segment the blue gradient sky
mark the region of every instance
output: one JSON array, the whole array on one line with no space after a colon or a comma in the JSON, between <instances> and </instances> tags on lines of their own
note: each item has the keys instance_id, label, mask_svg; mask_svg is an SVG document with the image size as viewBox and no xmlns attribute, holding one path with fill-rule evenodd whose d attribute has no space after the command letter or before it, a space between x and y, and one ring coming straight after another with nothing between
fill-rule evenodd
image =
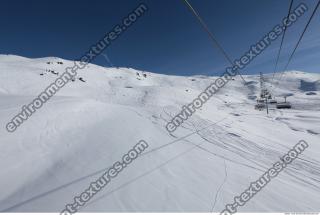
<instances>
[{"instance_id":1,"label":"blue gradient sky","mask_svg":"<svg viewBox=\"0 0 320 215\"><path fill-rule=\"evenodd\" d=\"M70 0L66 1L58 0L3 0L0 9L0 54L14 54L33 58L49 56L55 56L67 59L77 59L115 25L142 1L135 0ZM115 66L128 67L159 73L181 75L214 75L221 74L228 64L218 50L213 48L207 35L186 7L181 0L144 0L150 10L141 18L105 51ZM190 0L222 45L232 58L238 58L285 17L289 6L289 0ZM311 24L289 68L309 72L320 72L320 11L318 11ZM315 5L318 0L295 0L294 7L303 2L309 6L309 12L288 30L279 68L283 67ZM246 68L244 74L253 74L261 71L265 73L272 72L274 67L280 40L279 39ZM110 66L104 57L100 56L93 62L100 65Z\"/></svg>"}]
</instances>

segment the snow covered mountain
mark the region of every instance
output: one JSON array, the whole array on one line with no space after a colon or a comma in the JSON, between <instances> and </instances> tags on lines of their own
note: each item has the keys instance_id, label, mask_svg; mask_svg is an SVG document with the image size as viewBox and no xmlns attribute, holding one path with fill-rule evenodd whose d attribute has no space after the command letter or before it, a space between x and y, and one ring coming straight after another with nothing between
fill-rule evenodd
<instances>
[{"instance_id":1,"label":"snow covered mountain","mask_svg":"<svg viewBox=\"0 0 320 215\"><path fill-rule=\"evenodd\" d=\"M283 100L282 95L290 95L288 99L294 107L289 110L279 110L272 107L268 116L265 111L254 110L256 96L260 93L258 75L244 76L249 83L245 87L238 77L231 81L215 95L187 121L173 133L169 134L165 127L167 122L180 111L181 107L196 98L216 77L198 76L189 77L169 76L125 68L105 68L92 64L80 71L76 80L69 83L12 134L5 130L6 124L20 111L22 106L29 103L61 74L67 66L71 66L73 62L54 57L33 59L9 55L0 55L0 168L0 211L15 212L59 212L78 195L87 188L90 183L100 177L107 168L119 159L141 139L147 141L149 145L148 152L134 161L104 189L78 211L83 212L199 212L222 211L227 203L232 202L234 196L239 194L244 190L283 155L302 139L308 142L309 148L251 200L238 211L241 212L263 212L320 211L320 75L295 71L285 73L274 92L279 101ZM267 85L271 87L271 75L266 75Z\"/></svg>"}]
</instances>

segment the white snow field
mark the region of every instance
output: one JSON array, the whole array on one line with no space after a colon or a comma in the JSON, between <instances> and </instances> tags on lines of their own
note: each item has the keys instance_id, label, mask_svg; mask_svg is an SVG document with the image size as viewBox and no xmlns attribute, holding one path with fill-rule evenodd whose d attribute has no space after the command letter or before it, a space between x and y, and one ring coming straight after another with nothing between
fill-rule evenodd
<instances>
[{"instance_id":1,"label":"white snow field","mask_svg":"<svg viewBox=\"0 0 320 215\"><path fill-rule=\"evenodd\" d=\"M272 107L268 116L265 111L254 110L255 98L259 93L259 77L255 75L244 77L250 83L245 87L238 77L231 81L188 120L171 135L165 129L166 123L175 115L180 112L182 106L191 102L217 77L198 76L186 77L162 75L125 68L105 68L91 64L78 73L86 82L78 80L69 83L13 133L6 132L5 125L20 111L22 106L28 104L58 77L55 73L61 74L67 66L74 65L71 61L53 57L48 58L32 59L10 55L0 55L0 190L0 212L59 212L94 181L99 178L110 165L119 160L141 139L147 141L149 145L146 152L163 145L165 146L141 156L134 161L115 178L98 194L78 211L83 212L201 212L221 212L227 204L232 203L234 196L241 194L245 190L296 144L302 139L308 142L309 146L299 157L242 207L238 208L238 212L320 212L320 75L295 71L286 72L278 86L274 91L279 101L284 100L280 95L289 94L288 101L292 102L293 108L279 110ZM271 75L266 75L267 82L270 86ZM50 69L55 72L45 72Z\"/></svg>"}]
</instances>

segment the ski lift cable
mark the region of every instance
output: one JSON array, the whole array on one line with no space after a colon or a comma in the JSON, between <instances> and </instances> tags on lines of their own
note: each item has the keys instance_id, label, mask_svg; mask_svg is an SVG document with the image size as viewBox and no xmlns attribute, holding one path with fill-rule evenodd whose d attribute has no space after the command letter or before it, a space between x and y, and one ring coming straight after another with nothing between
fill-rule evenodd
<instances>
[{"instance_id":1,"label":"ski lift cable","mask_svg":"<svg viewBox=\"0 0 320 215\"><path fill-rule=\"evenodd\" d=\"M195 145L194 143L192 147L178 154L172 158L160 164L154 168L150 169L125 183L119 186L97 198L88 203L87 206L96 202L99 201L107 196L111 195L111 194L116 192L121 189L147 176L161 168L171 162L193 150L198 148L198 146L201 146L204 142L196 144ZM172 141L172 142L176 142L184 139L192 134L198 133L199 131L204 130L210 127L223 121L228 118L228 116L210 125L195 131L177 140ZM154 150L149 151L140 155L140 156L148 154L151 152L157 151L158 149L163 148L163 147L159 147ZM164 147L166 146L168 146L168 144L165 144Z\"/></svg>"},{"instance_id":2,"label":"ski lift cable","mask_svg":"<svg viewBox=\"0 0 320 215\"><path fill-rule=\"evenodd\" d=\"M107 54L106 52L106 54L102 53L103 58L104 57L111 67L114 67L110 59Z\"/></svg>"},{"instance_id":3,"label":"ski lift cable","mask_svg":"<svg viewBox=\"0 0 320 215\"><path fill-rule=\"evenodd\" d=\"M28 203L41 198L59 190L63 189L78 182L93 176L97 175L106 171L110 169L110 165L109 167L101 169L89 174L89 175L84 176L55 188L49 191L47 191L22 202L0 211L1 212L5 212L10 211ZM205 130L224 121L230 117L228 116L225 117L219 120L204 127L197 129L196 130L186 135L174 140L170 142L159 146L143 153L138 157L140 157L144 156L148 154L153 153L163 148L165 148L175 143L185 139L195 134ZM101 199L102 198L126 186L147 175L148 175L153 172L165 165L169 163L177 158L182 156L188 152L189 152L195 149L199 146L203 144L201 143L197 144L194 144L194 146L185 151L180 153L176 156L175 157L170 159L151 170L146 172L132 180L124 184L119 187L114 189L102 196L101 197ZM93 201L99 201L100 197L98 198Z\"/></svg>"},{"instance_id":4,"label":"ski lift cable","mask_svg":"<svg viewBox=\"0 0 320 215\"><path fill-rule=\"evenodd\" d=\"M319 0L312 13L312 14L309 19L302 33L299 38L298 42L297 42L293 51L291 54L287 63L280 75L279 82L278 80L277 86L278 86L282 78L284 73L287 69L292 60L294 55L302 40L312 20L320 5L320 0Z\"/></svg>"},{"instance_id":5,"label":"ski lift cable","mask_svg":"<svg viewBox=\"0 0 320 215\"><path fill-rule=\"evenodd\" d=\"M281 74L281 78L280 76L279 80L280 81L284 73L287 69L292 60L294 55L302 40L315 14L320 5L320 0L319 0L312 13L312 14L309 19L300 37L293 51L290 56L288 61L284 69Z\"/></svg>"},{"instance_id":6,"label":"ski lift cable","mask_svg":"<svg viewBox=\"0 0 320 215\"><path fill-rule=\"evenodd\" d=\"M273 82L275 75L276 74L279 61L281 52L283 45L284 40L287 28L286 26L284 29L284 33L283 33L280 46L278 52L276 60L276 62L274 70L272 77L272 82ZM290 15L294 0L290 0L290 4L287 16L287 19L289 19L289 15Z\"/></svg>"},{"instance_id":7,"label":"ski lift cable","mask_svg":"<svg viewBox=\"0 0 320 215\"><path fill-rule=\"evenodd\" d=\"M199 14L192 6L189 2L188 0L182 0L186 5L192 13L197 19L201 25L202 27L207 33L215 46L215 48L219 48L218 49L223 55L230 64L233 65L233 63L230 57L229 56L217 40L204 21L200 16ZM245 84L246 82L245 80L239 71L237 71L241 78L244 82Z\"/></svg>"}]
</instances>

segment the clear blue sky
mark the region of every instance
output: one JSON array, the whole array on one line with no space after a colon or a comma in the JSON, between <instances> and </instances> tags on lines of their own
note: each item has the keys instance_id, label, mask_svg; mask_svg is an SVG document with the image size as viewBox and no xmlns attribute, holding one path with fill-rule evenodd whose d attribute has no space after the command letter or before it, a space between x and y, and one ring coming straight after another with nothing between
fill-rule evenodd
<instances>
[{"instance_id":1,"label":"clear blue sky","mask_svg":"<svg viewBox=\"0 0 320 215\"><path fill-rule=\"evenodd\" d=\"M0 10L0 54L14 54L33 58L49 56L55 56L67 59L78 59L93 44L98 40L141 2L137 0L67 0L28 0L2 0ZM200 74L211 75L221 74L223 70L228 64L218 50L213 48L207 35L186 7L181 0L144 0L150 10L108 48L106 52L114 65L139 69L159 73L181 75L196 75ZM238 58L265 34L270 30L286 16L289 5L289 0L189 0L199 12L217 38L232 58ZM309 72L320 72L320 11L318 11L300 47L289 68ZM309 12L288 30L280 66L284 65L307 20L317 0L295 0L295 7L302 1L309 6ZM252 63L243 73L250 74L261 72L273 72L277 50L280 43L280 39ZM101 55L93 62L100 65L108 66L108 62Z\"/></svg>"}]
</instances>

